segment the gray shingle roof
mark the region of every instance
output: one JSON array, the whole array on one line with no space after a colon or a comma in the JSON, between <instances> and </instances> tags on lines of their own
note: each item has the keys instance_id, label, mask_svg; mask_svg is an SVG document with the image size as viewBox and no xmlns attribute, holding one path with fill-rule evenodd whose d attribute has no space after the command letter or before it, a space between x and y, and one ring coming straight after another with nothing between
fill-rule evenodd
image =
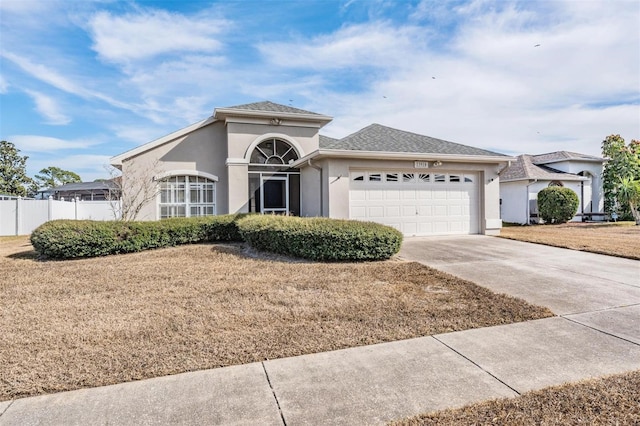
<instances>
[{"instance_id":1,"label":"gray shingle roof","mask_svg":"<svg viewBox=\"0 0 640 426\"><path fill-rule=\"evenodd\" d=\"M326 148L330 145L338 141L338 139L322 135L319 135L319 147L322 148Z\"/></svg>"},{"instance_id":2,"label":"gray shingle roof","mask_svg":"<svg viewBox=\"0 0 640 426\"><path fill-rule=\"evenodd\" d=\"M59 186L50 188L46 190L47 192L52 191L80 191L103 190L113 190L118 188L118 185L108 179L103 181L86 182L70 183L64 184Z\"/></svg>"},{"instance_id":3,"label":"gray shingle roof","mask_svg":"<svg viewBox=\"0 0 640 426\"><path fill-rule=\"evenodd\" d=\"M506 156L502 154L443 140L400 130L376 124L372 124L342 139L329 143L323 148L332 149L366 151L374 151L433 154L468 155L483 156Z\"/></svg>"},{"instance_id":4,"label":"gray shingle roof","mask_svg":"<svg viewBox=\"0 0 640 426\"><path fill-rule=\"evenodd\" d=\"M532 164L545 164L555 162L565 161L570 160L585 161L594 162L604 162L604 159L599 157L589 155L566 151L558 151L554 152L536 155L532 155Z\"/></svg>"},{"instance_id":5,"label":"gray shingle roof","mask_svg":"<svg viewBox=\"0 0 640 426\"><path fill-rule=\"evenodd\" d=\"M231 109L251 111L273 112L293 114L301 114L322 115L317 113L316 113L292 107L267 101L258 102L234 106L224 108L227 109Z\"/></svg>"},{"instance_id":6,"label":"gray shingle roof","mask_svg":"<svg viewBox=\"0 0 640 426\"><path fill-rule=\"evenodd\" d=\"M533 163L534 156L525 154L517 157L516 161L511 163L510 166L500 172L500 177L501 181L530 180L547 180L551 181L555 180L576 181L585 180L585 178L575 174L563 172L544 165L538 165Z\"/></svg>"}]
</instances>

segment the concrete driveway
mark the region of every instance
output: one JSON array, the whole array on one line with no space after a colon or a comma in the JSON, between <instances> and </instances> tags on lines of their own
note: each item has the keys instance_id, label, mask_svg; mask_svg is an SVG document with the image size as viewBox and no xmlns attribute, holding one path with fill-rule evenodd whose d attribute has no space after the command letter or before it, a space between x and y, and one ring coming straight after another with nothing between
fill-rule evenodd
<instances>
[{"instance_id":1,"label":"concrete driveway","mask_svg":"<svg viewBox=\"0 0 640 426\"><path fill-rule=\"evenodd\" d=\"M406 238L399 257L416 261L471 281L497 292L521 298L531 303L548 307L556 314L583 324L640 344L640 261L627 259L479 235L466 236L424 237Z\"/></svg>"}]
</instances>

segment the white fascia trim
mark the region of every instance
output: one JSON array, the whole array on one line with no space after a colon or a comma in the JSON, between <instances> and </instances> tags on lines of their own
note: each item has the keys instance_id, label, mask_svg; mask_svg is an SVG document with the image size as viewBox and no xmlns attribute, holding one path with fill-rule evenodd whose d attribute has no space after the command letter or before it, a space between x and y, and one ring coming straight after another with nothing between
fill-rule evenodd
<instances>
[{"instance_id":1,"label":"white fascia trim","mask_svg":"<svg viewBox=\"0 0 640 426\"><path fill-rule=\"evenodd\" d=\"M276 118L287 118L293 120L301 121L321 122L325 124L333 120L334 117L317 114L303 114L279 112L261 111L246 110L229 108L216 108L214 112L214 118L224 118L228 120L227 116L242 117L253 117Z\"/></svg>"},{"instance_id":2,"label":"white fascia trim","mask_svg":"<svg viewBox=\"0 0 640 426\"><path fill-rule=\"evenodd\" d=\"M153 180L157 181L163 179L167 177L176 176L193 176L206 178L213 181L219 181L218 177L212 174L205 172L194 170L171 170L169 171L163 172L155 176L154 176Z\"/></svg>"},{"instance_id":3,"label":"white fascia trim","mask_svg":"<svg viewBox=\"0 0 640 426\"><path fill-rule=\"evenodd\" d=\"M533 181L544 182L558 181L562 182L564 181L568 182L587 181L590 179L586 177L576 176L577 177L561 178L522 178L508 179L500 178L500 183L515 182L529 182Z\"/></svg>"},{"instance_id":4,"label":"white fascia trim","mask_svg":"<svg viewBox=\"0 0 640 426\"><path fill-rule=\"evenodd\" d=\"M246 124L261 125L265 125L277 127L297 127L316 128L320 129L324 124L324 123L305 121L296 121L284 119L280 124L275 125L270 123L270 119L275 118L272 116L268 117L229 117L225 118L225 124L233 123Z\"/></svg>"},{"instance_id":5,"label":"white fascia trim","mask_svg":"<svg viewBox=\"0 0 640 426\"><path fill-rule=\"evenodd\" d=\"M225 162L225 163L227 166L232 165L245 165L249 164L249 161L247 159L243 158L227 158Z\"/></svg>"},{"instance_id":6,"label":"white fascia trim","mask_svg":"<svg viewBox=\"0 0 640 426\"><path fill-rule=\"evenodd\" d=\"M293 163L291 167L299 167L309 160L329 157L348 158L375 159L417 160L457 162L502 164L517 160L513 157L496 156L457 155L449 154L414 153L398 152L374 151L342 150L337 150L321 149L313 152Z\"/></svg>"},{"instance_id":7,"label":"white fascia trim","mask_svg":"<svg viewBox=\"0 0 640 426\"><path fill-rule=\"evenodd\" d=\"M205 119L157 139L115 156L110 159L110 164L116 167L122 165L122 162L132 157L148 151L186 135L200 128L210 124L216 121L215 117L210 117Z\"/></svg>"}]
</instances>

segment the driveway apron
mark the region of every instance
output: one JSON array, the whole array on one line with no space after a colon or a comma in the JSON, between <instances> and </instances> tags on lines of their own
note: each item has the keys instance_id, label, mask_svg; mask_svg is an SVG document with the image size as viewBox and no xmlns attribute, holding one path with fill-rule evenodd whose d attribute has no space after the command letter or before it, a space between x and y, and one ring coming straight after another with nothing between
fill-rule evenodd
<instances>
[{"instance_id":1,"label":"driveway apron","mask_svg":"<svg viewBox=\"0 0 640 426\"><path fill-rule=\"evenodd\" d=\"M538 305L546 306L558 315L564 316L612 310L631 306L640 305L640 261L565 249L486 236L472 235L449 237L415 237L406 239L400 252L400 258L419 262L484 286L495 292L508 294ZM637 317L638 310L630 312L623 309L618 315ZM591 323L598 322L592 317Z\"/></svg>"}]
</instances>

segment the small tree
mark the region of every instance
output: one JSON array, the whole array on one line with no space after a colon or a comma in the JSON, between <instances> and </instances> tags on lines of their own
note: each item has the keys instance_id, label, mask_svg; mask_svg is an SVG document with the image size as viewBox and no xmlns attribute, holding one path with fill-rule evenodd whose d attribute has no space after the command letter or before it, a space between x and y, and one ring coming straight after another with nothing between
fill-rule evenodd
<instances>
[{"instance_id":1,"label":"small tree","mask_svg":"<svg viewBox=\"0 0 640 426\"><path fill-rule=\"evenodd\" d=\"M35 174L35 179L38 189L47 189L69 183L77 183L82 181L79 175L71 171L64 170L55 166L51 166L40 170L39 174Z\"/></svg>"},{"instance_id":2,"label":"small tree","mask_svg":"<svg viewBox=\"0 0 640 426\"><path fill-rule=\"evenodd\" d=\"M150 164L138 166L135 159L129 159L127 166L130 172L127 176L123 176L120 170L114 167L108 168L114 187L110 194L109 200L112 200L112 208L115 217L119 217L122 221L133 221L137 219L142 209L149 203L155 200L159 193L159 187L155 177L158 172L158 167L159 161L157 160Z\"/></svg>"},{"instance_id":3,"label":"small tree","mask_svg":"<svg viewBox=\"0 0 640 426\"><path fill-rule=\"evenodd\" d=\"M21 156L20 151L15 147L13 143L4 140L0 142L0 194L4 194L18 196L24 196L28 195L28 189L34 181L26 175L26 161L29 156Z\"/></svg>"},{"instance_id":4,"label":"small tree","mask_svg":"<svg viewBox=\"0 0 640 426\"><path fill-rule=\"evenodd\" d=\"M554 186L545 188L538 192L538 210L541 217L546 223L565 223L575 216L578 208L579 202L578 196L575 192L568 188Z\"/></svg>"},{"instance_id":5,"label":"small tree","mask_svg":"<svg viewBox=\"0 0 640 426\"><path fill-rule=\"evenodd\" d=\"M637 223L637 218L630 203L634 197L629 198L635 185L634 182L640 183L640 141L632 140L627 146L624 140L620 135L609 135L602 143L602 155L607 158L607 162L605 163L602 176L605 201L605 211L608 213L618 212L621 217L629 217L633 215ZM638 203L634 201L634 205L637 207ZM626 188L621 187L626 184Z\"/></svg>"}]
</instances>

